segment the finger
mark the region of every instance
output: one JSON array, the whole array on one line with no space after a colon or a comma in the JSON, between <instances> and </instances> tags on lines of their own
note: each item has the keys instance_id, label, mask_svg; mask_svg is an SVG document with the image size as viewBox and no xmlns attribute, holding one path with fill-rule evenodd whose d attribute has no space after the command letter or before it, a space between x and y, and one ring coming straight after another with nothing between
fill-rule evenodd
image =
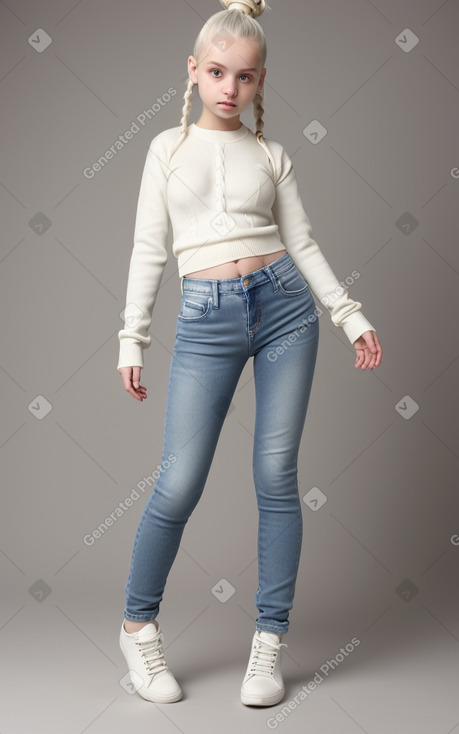
<instances>
[{"instance_id":1,"label":"finger","mask_svg":"<svg viewBox=\"0 0 459 734\"><path fill-rule=\"evenodd\" d=\"M363 333L353 344L353 345L356 350L356 352L360 352L364 357L366 354L366 352L373 342L372 341L371 332L368 331Z\"/></svg>"},{"instance_id":2,"label":"finger","mask_svg":"<svg viewBox=\"0 0 459 734\"><path fill-rule=\"evenodd\" d=\"M365 360L362 367L364 369L366 369L370 367L373 358L373 354L368 347L365 351Z\"/></svg>"},{"instance_id":3,"label":"finger","mask_svg":"<svg viewBox=\"0 0 459 734\"><path fill-rule=\"evenodd\" d=\"M375 335L375 340L377 347L376 367L377 366L379 366L381 362L383 353L382 347L376 334Z\"/></svg>"},{"instance_id":4,"label":"finger","mask_svg":"<svg viewBox=\"0 0 459 734\"><path fill-rule=\"evenodd\" d=\"M120 374L123 384L124 387L127 391L131 387L132 369L131 367L123 367L118 370Z\"/></svg>"},{"instance_id":5,"label":"finger","mask_svg":"<svg viewBox=\"0 0 459 734\"><path fill-rule=\"evenodd\" d=\"M370 359L368 364L368 368L371 370L373 370L375 366L376 359L376 355L374 354L370 354Z\"/></svg>"},{"instance_id":6,"label":"finger","mask_svg":"<svg viewBox=\"0 0 459 734\"><path fill-rule=\"evenodd\" d=\"M134 366L132 369L132 383L134 387L134 388L138 389L140 386L140 379L141 367L139 366Z\"/></svg>"},{"instance_id":7,"label":"finger","mask_svg":"<svg viewBox=\"0 0 459 734\"><path fill-rule=\"evenodd\" d=\"M360 367L360 366L363 362L364 357L364 353L363 350L359 349L357 349L356 352L357 352L357 356L355 364L355 367Z\"/></svg>"},{"instance_id":8,"label":"finger","mask_svg":"<svg viewBox=\"0 0 459 734\"><path fill-rule=\"evenodd\" d=\"M368 365L371 370L373 370L376 365L377 355L378 353L377 348L375 352L370 354L370 358L369 365Z\"/></svg>"},{"instance_id":9,"label":"finger","mask_svg":"<svg viewBox=\"0 0 459 734\"><path fill-rule=\"evenodd\" d=\"M375 338L375 332L371 331L368 332L365 332L363 336L364 336L366 343L371 353L375 353L376 355L377 349Z\"/></svg>"},{"instance_id":10,"label":"finger","mask_svg":"<svg viewBox=\"0 0 459 734\"><path fill-rule=\"evenodd\" d=\"M374 368L375 360L376 360L377 350L376 346L373 342L373 351L369 348L367 351L367 368L372 369Z\"/></svg>"},{"instance_id":11,"label":"finger","mask_svg":"<svg viewBox=\"0 0 459 734\"><path fill-rule=\"evenodd\" d=\"M131 367L125 367L118 370L121 376L123 384L125 390L137 400L142 401L146 395L138 394L136 389L132 386L132 373L135 368Z\"/></svg>"},{"instance_id":12,"label":"finger","mask_svg":"<svg viewBox=\"0 0 459 734\"><path fill-rule=\"evenodd\" d=\"M364 332L364 335L363 335L368 346L367 358L366 362L365 367L372 369L376 366L379 366L381 360L382 354L382 350L380 345L379 340L375 331Z\"/></svg>"},{"instance_id":13,"label":"finger","mask_svg":"<svg viewBox=\"0 0 459 734\"><path fill-rule=\"evenodd\" d=\"M380 362L380 349L375 343L375 347L373 351L369 351L368 354L370 355L370 359L368 363L368 367L372 369L376 366L378 366Z\"/></svg>"},{"instance_id":14,"label":"finger","mask_svg":"<svg viewBox=\"0 0 459 734\"><path fill-rule=\"evenodd\" d=\"M147 391L146 387L142 386L140 383L140 377L142 367L138 366L133 368L133 386L134 390L144 398L148 397L147 396Z\"/></svg>"}]
</instances>

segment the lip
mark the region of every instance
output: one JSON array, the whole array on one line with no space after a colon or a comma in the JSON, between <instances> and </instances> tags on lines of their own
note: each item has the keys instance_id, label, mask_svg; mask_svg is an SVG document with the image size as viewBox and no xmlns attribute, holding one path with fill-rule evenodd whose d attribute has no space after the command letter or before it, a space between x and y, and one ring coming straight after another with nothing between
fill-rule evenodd
<instances>
[{"instance_id":1,"label":"lip","mask_svg":"<svg viewBox=\"0 0 459 734\"><path fill-rule=\"evenodd\" d=\"M231 103L229 102L228 102L225 101L217 103L223 106L233 107L237 106L233 103Z\"/></svg>"}]
</instances>

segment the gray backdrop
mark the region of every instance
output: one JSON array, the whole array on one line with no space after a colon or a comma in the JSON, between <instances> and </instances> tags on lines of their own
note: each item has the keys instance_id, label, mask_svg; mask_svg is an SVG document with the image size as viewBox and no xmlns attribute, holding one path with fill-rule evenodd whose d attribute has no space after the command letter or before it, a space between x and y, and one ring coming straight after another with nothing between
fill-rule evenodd
<instances>
[{"instance_id":1,"label":"gray backdrop","mask_svg":"<svg viewBox=\"0 0 459 734\"><path fill-rule=\"evenodd\" d=\"M255 626L257 508L251 473L254 402L252 362L248 362L238 385L203 496L187 526L158 617L165 639L166 659L183 688L184 700L173 706L149 704L130 691L118 639L135 530L159 463L167 382L180 293L176 259L170 254L155 309L142 378L150 397L140 404L124 391L116 366L140 177L150 141L159 131L179 124L187 71L185 63L204 20L222 8L216 0L131 1L11 0L0 3L2 133L0 294L3 317L0 379L3 399L1 438L2 477L0 655L2 661L0 732L124 733L131 724L137 732L259 731L357 733L459 731L457 700L458 650L458 348L457 336L459 151L458 144L458 0L309 0L273 0L260 21L268 40L264 135L282 143L292 158L314 235L339 279L359 273L349 291L377 330L385 353L381 367L372 372L354 369L354 349L325 312L320 318L320 350L298 465L304 516L302 557L283 668L288 693L279 706L257 709L244 707L238 698ZM95 163L118 139L124 142L97 172ZM191 121L197 120L202 104L195 93ZM309 131L320 123L327 134L314 140ZM96 531L118 507L117 520ZM250 109L241 118L254 129Z\"/></svg>"}]
</instances>

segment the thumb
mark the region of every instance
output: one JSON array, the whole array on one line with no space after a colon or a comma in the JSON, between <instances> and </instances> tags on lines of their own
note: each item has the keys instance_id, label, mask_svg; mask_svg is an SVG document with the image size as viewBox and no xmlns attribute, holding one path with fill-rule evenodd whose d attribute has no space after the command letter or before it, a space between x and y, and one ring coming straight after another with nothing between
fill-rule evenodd
<instances>
[{"instance_id":1,"label":"thumb","mask_svg":"<svg viewBox=\"0 0 459 734\"><path fill-rule=\"evenodd\" d=\"M133 375L132 380L134 388L138 389L140 385L140 379L141 367L137 366L133 366Z\"/></svg>"}]
</instances>

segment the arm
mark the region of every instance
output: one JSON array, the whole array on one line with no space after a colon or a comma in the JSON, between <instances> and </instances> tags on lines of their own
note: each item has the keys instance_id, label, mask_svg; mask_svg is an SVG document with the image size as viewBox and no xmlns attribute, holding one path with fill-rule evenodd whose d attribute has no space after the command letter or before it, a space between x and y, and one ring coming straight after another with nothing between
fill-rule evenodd
<instances>
[{"instance_id":1,"label":"arm","mask_svg":"<svg viewBox=\"0 0 459 734\"><path fill-rule=\"evenodd\" d=\"M151 337L148 333L152 318L152 312L167 260L167 239L169 228L169 219L166 201L167 176L163 150L156 136L150 144L145 163L139 193L134 234L134 243L130 261L124 318L126 326L118 332L120 344L119 360L117 368L138 366L143 368L143 350L151 345Z\"/></svg>"},{"instance_id":2,"label":"arm","mask_svg":"<svg viewBox=\"0 0 459 734\"><path fill-rule=\"evenodd\" d=\"M342 287L312 236L311 224L303 207L293 166L284 148L279 145L277 160L279 164L278 176L276 184L276 197L272 210L275 221L278 225L281 240L299 270L321 302L329 311L332 321L337 326L342 328L352 345L364 332L376 330L361 313L361 303L350 299L346 289Z\"/></svg>"}]
</instances>

